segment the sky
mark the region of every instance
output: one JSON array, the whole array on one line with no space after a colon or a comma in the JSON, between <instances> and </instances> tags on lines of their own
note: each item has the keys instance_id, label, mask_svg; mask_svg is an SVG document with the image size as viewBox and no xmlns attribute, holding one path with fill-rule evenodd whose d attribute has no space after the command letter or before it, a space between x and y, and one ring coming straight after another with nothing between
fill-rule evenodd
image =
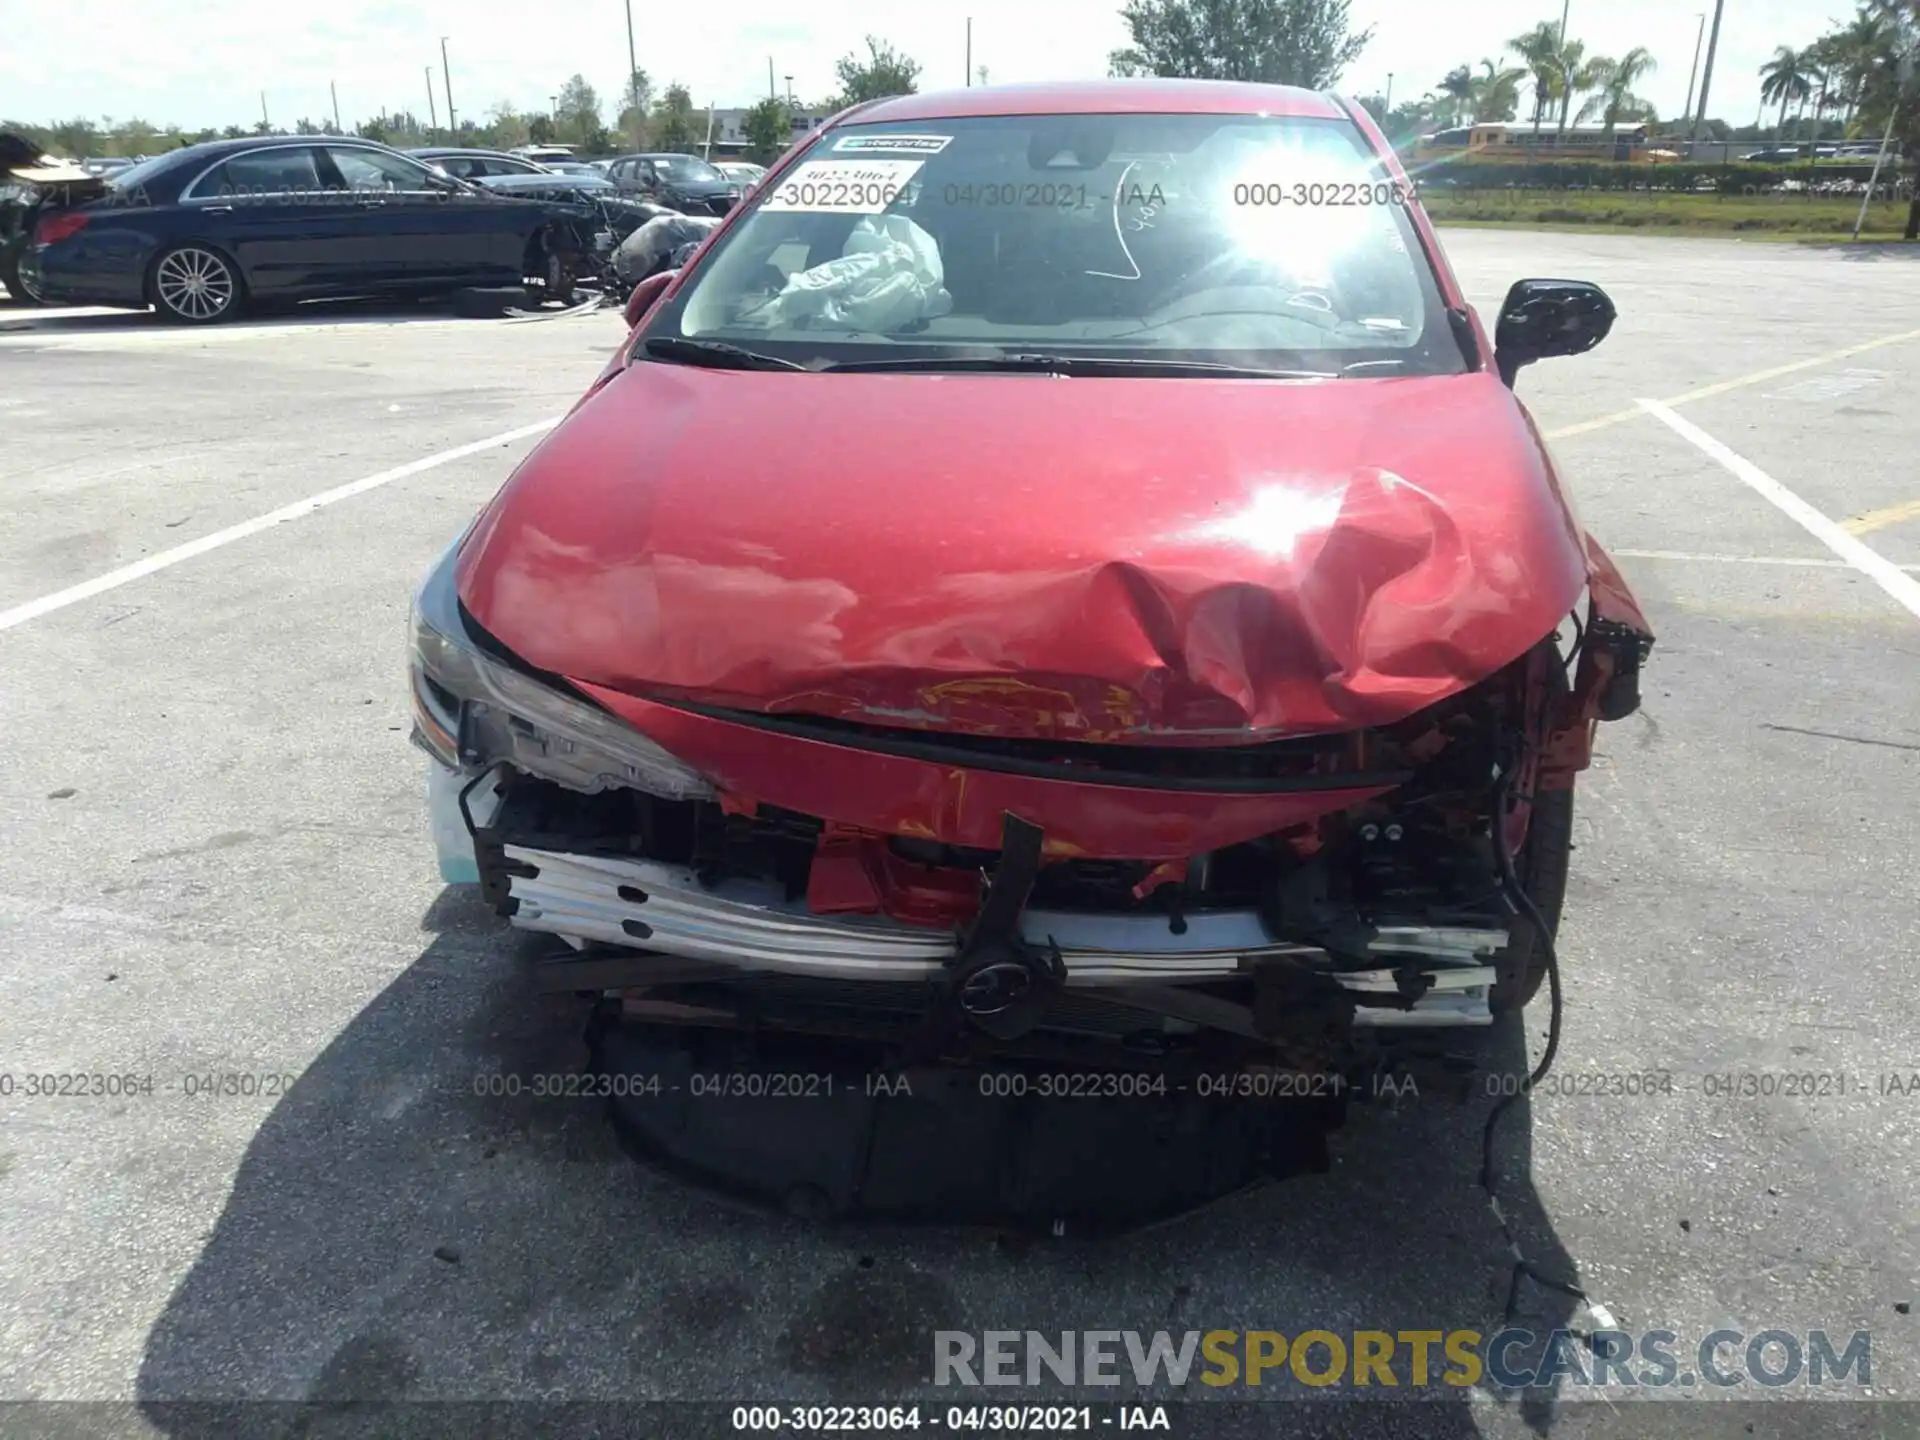
<instances>
[{"instance_id":1,"label":"sky","mask_svg":"<svg viewBox=\"0 0 1920 1440\"><path fill-rule=\"evenodd\" d=\"M249 0L0 0L0 34L32 41L0 47L0 116L42 123L84 115L195 127L253 124L265 111L276 128L332 114L331 82L347 125L380 111L408 108L425 117L429 65L441 124L446 118L439 40L446 37L456 113L478 119L502 100L527 111L544 110L569 75L582 73L611 107L627 68L626 0L565 0L557 12L527 0L334 0L290 12ZM987 67L989 83L1099 77L1110 50L1127 42L1118 0L894 0L733 0L706 6L635 0L632 12L638 61L657 83L684 82L699 105L747 105L767 94L769 56L778 89L808 103L832 94L835 61L873 32L922 63L923 91L967 83L967 16L972 16L972 64ZM1355 95L1391 90L1396 101L1427 91L1454 65L1498 57L1506 41L1542 20L1559 21L1557 0L1351 0L1355 27L1374 26L1374 37L1338 87ZM1639 89L1665 116L1677 115L1685 105L1702 0L1569 0L1569 32L1594 55L1647 46L1660 67ZM1709 109L1735 125L1751 122L1758 109L1758 68L1778 44L1802 45L1851 13L1851 0L1727 0Z\"/></svg>"}]
</instances>

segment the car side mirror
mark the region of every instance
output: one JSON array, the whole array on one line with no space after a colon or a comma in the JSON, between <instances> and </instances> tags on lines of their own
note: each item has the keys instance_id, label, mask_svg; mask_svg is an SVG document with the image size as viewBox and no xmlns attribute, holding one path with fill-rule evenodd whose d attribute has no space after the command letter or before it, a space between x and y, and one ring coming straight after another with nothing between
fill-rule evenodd
<instances>
[{"instance_id":1,"label":"car side mirror","mask_svg":"<svg viewBox=\"0 0 1920 1440\"><path fill-rule=\"evenodd\" d=\"M679 270L665 270L650 276L640 282L630 294L625 309L625 319L630 329L636 326L677 275Z\"/></svg>"},{"instance_id":2,"label":"car side mirror","mask_svg":"<svg viewBox=\"0 0 1920 1440\"><path fill-rule=\"evenodd\" d=\"M1615 307L1603 290L1589 282L1549 279L1524 279L1513 284L1501 307L1495 335L1495 363L1503 383L1512 388L1519 369L1540 359L1585 353L1599 344L1608 334L1616 317Z\"/></svg>"}]
</instances>

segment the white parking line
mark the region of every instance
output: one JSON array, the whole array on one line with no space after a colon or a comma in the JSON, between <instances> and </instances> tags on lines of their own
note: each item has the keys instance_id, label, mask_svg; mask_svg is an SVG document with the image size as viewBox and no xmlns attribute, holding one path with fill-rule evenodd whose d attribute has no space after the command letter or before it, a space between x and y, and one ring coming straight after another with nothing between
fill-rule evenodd
<instances>
[{"instance_id":1,"label":"white parking line","mask_svg":"<svg viewBox=\"0 0 1920 1440\"><path fill-rule=\"evenodd\" d=\"M1636 404L1690 442L1803 527L1844 560L1869 577L1915 617L1920 619L1920 583L1749 461L1660 402L1641 398Z\"/></svg>"},{"instance_id":2,"label":"white parking line","mask_svg":"<svg viewBox=\"0 0 1920 1440\"><path fill-rule=\"evenodd\" d=\"M0 612L0 632L100 594L348 498L473 455L546 432L559 423L559 415L434 454L319 493L254 518L201 537L87 581Z\"/></svg>"},{"instance_id":3,"label":"white parking line","mask_svg":"<svg viewBox=\"0 0 1920 1440\"><path fill-rule=\"evenodd\" d=\"M1849 562L1830 558L1745 555L1658 550L1612 549L1608 552L1618 558L1658 560L1694 563L1718 563L1844 569L1853 568ZM1905 565L1898 567L1904 571L1920 573L1920 565Z\"/></svg>"}]
</instances>

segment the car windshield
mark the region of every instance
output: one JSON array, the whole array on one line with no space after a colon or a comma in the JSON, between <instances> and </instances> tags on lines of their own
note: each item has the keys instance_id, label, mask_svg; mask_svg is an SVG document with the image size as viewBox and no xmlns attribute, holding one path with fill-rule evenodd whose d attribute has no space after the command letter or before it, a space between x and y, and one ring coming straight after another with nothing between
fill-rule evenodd
<instances>
[{"instance_id":1,"label":"car windshield","mask_svg":"<svg viewBox=\"0 0 1920 1440\"><path fill-rule=\"evenodd\" d=\"M723 182L728 178L711 163L689 156L663 156L653 158L654 167L666 178L673 181Z\"/></svg>"},{"instance_id":2,"label":"car windshield","mask_svg":"<svg viewBox=\"0 0 1920 1440\"><path fill-rule=\"evenodd\" d=\"M1128 114L988 117L835 129L772 187L761 190L648 330L649 337L713 340L807 366L1047 355L1126 363L1183 362L1360 375L1459 373L1467 367L1407 203L1409 196L1348 120L1251 116Z\"/></svg>"}]
</instances>

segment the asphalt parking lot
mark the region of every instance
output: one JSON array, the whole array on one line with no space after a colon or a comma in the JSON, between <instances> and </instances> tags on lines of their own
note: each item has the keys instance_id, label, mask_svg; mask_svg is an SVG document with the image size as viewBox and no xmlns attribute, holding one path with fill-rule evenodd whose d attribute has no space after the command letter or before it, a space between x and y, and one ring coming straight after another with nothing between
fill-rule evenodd
<instances>
[{"instance_id":1,"label":"asphalt parking lot","mask_svg":"<svg viewBox=\"0 0 1920 1440\"><path fill-rule=\"evenodd\" d=\"M181 333L132 318L0 312L0 807L8 839L0 914L0 1072L152 1075L156 1093L128 1098L0 1099L0 1400L928 1400L933 1330L1499 1329L1508 1276L1505 1246L1475 1182L1483 1101L1369 1113L1335 1139L1335 1168L1122 1243L1013 1247L967 1235L832 1230L734 1212L631 1163L594 1104L476 1096L475 1075L579 1065L579 1006L521 989L522 944L435 875L418 753L406 744L405 617L422 571L603 364L622 334L609 313L521 323L347 312ZM1599 351L1525 371L1519 389L1556 447L1587 524L1620 561L1659 633L1639 715L1611 728L1579 792L1578 845L1561 946L1568 987L1562 1075L1669 1072L1672 1094L1539 1094L1508 1137L1508 1210L1540 1265L1572 1273L1630 1329L1872 1332L1872 1398L1920 1402L1920 973L1920 618L1895 592L1920 574L1920 256L1774 245L1458 231L1447 245L1483 316L1526 274L1597 280L1622 314ZM1417 1409L1331 1402L1348 1434L1916 1434L1920 1412L1846 1403L1749 1385L1707 1400L1688 1393L1622 1430L1613 1404L1458 1392ZM1779 495L1795 496L1897 567L1883 585L1790 517ZM1852 1094L1716 1093L1720 1076L1841 1075ZM279 1075L247 1095L187 1095L192 1076ZM114 1419L158 1434L212 1433L183 1411ZM1521 1314L1542 1328L1568 1319L1568 1302L1530 1289ZM1713 441L1760 469L1779 494L1728 467ZM1692 436L1638 406L1662 401Z\"/></svg>"}]
</instances>

